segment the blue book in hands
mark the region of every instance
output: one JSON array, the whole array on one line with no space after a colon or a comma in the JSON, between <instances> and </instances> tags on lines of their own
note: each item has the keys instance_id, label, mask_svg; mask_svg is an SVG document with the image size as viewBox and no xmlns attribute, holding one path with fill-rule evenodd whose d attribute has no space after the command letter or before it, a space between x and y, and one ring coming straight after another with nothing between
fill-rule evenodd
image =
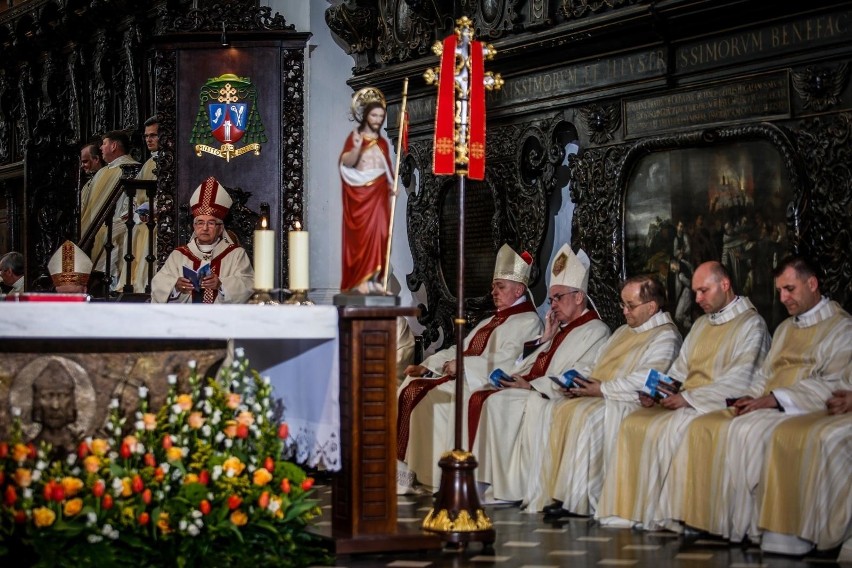
<instances>
[{"instance_id":1,"label":"blue book in hands","mask_svg":"<svg viewBox=\"0 0 852 568\"><path fill-rule=\"evenodd\" d=\"M566 389L575 388L578 386L575 381L575 379L585 380L585 377L575 370L571 369L560 375L550 375L549 378L560 387Z\"/></svg>"},{"instance_id":2,"label":"blue book in hands","mask_svg":"<svg viewBox=\"0 0 852 568\"><path fill-rule=\"evenodd\" d=\"M658 402L663 399L678 393L682 385L681 382L669 376L654 369L650 369L644 388L637 392L646 394Z\"/></svg>"},{"instance_id":3,"label":"blue book in hands","mask_svg":"<svg viewBox=\"0 0 852 568\"><path fill-rule=\"evenodd\" d=\"M196 271L189 267L183 265L183 277L188 279L192 284L195 291L200 291L201 287L201 280L210 274L211 274L211 268L210 264L205 264Z\"/></svg>"},{"instance_id":4,"label":"blue book in hands","mask_svg":"<svg viewBox=\"0 0 852 568\"><path fill-rule=\"evenodd\" d=\"M509 375L503 370L498 368L493 371L489 376L489 380L492 385L499 389L504 388L504 386L501 381L511 382L515 382L517 380Z\"/></svg>"}]
</instances>

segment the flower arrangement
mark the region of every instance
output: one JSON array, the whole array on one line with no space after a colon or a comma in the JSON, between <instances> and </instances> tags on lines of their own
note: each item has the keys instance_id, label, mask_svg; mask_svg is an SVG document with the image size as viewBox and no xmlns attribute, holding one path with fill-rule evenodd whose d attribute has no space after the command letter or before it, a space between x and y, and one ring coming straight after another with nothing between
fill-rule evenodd
<instances>
[{"instance_id":1,"label":"flower arrangement","mask_svg":"<svg viewBox=\"0 0 852 568\"><path fill-rule=\"evenodd\" d=\"M313 481L302 469L282 458L288 433L287 424L275 422L269 380L251 369L239 348L234 363L215 378L200 379L191 360L188 392L178 393L177 377L170 374L167 401L156 413L151 412L147 388L140 386L140 401L133 425L125 423L116 400L111 401L106 438L88 438L64 459L49 460L51 448L23 442L19 418L14 420L10 441L0 442L0 558L15 559L19 565L60 566L302 566L329 562L329 556L316 537L305 531L311 519L320 514L315 500L311 498Z\"/></svg>"}]
</instances>

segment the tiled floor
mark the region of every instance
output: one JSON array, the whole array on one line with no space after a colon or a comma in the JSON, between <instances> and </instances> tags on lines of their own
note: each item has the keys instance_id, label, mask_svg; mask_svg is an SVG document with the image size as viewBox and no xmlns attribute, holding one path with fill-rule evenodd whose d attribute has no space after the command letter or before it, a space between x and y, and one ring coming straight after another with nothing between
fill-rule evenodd
<instances>
[{"instance_id":1,"label":"tiled floor","mask_svg":"<svg viewBox=\"0 0 852 568\"><path fill-rule=\"evenodd\" d=\"M498 536L492 553L484 554L480 543L472 543L462 552L441 551L339 556L335 566L357 568L446 568L496 566L500 568L590 567L605 566L676 568L755 568L760 567L783 568L821 568L825 566L841 566L832 558L805 557L801 559L762 554L759 548L734 545L707 538L688 541L670 532L640 532L624 529L605 529L584 518L574 518L552 524L543 523L542 514L527 514L512 506L488 506L486 510L494 525ZM398 511L399 524L417 527L431 506L431 496L400 497ZM324 516L317 530L330 530L330 487L320 486L319 493L324 502Z\"/></svg>"}]
</instances>

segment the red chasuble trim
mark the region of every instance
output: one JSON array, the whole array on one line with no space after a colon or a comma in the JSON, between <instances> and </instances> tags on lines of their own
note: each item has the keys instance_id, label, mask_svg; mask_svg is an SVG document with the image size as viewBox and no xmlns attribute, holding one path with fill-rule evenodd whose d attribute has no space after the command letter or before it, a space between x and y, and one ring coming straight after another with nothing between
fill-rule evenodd
<instances>
[{"instance_id":1,"label":"red chasuble trim","mask_svg":"<svg viewBox=\"0 0 852 568\"><path fill-rule=\"evenodd\" d=\"M211 271L217 274L221 274L221 262L229 253L238 248L238 245L231 243L217 256L210 260ZM193 262L193 270L197 270L201 265L202 260L195 256L187 246L181 246L174 249ZM215 290L203 289L203 303L214 303L219 291Z\"/></svg>"},{"instance_id":2,"label":"red chasuble trim","mask_svg":"<svg viewBox=\"0 0 852 568\"><path fill-rule=\"evenodd\" d=\"M594 310L589 310L557 332L547 350L538 354L530 371L522 377L529 381L543 376L558 348L571 331L588 322L600 318ZM495 389L475 391L470 398L468 412L468 422L469 448L473 448L483 406L488 397L502 391Z\"/></svg>"},{"instance_id":3,"label":"red chasuble trim","mask_svg":"<svg viewBox=\"0 0 852 568\"><path fill-rule=\"evenodd\" d=\"M398 401L398 417L397 428L398 434L397 449L398 459L404 462L410 435L410 418L414 409L430 390L452 379L449 375L436 379L417 379L410 382L400 394ZM483 353L492 334L495 329L513 315L536 311L531 301L526 301L521 304L498 311L488 324L479 329L468 344L468 348L464 352L464 356L478 356Z\"/></svg>"}]
</instances>

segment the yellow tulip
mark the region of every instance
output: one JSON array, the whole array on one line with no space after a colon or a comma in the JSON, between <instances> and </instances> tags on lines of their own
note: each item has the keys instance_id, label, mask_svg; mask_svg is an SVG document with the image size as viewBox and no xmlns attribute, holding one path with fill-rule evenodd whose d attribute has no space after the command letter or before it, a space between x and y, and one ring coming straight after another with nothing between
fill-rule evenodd
<instances>
[{"instance_id":1,"label":"yellow tulip","mask_svg":"<svg viewBox=\"0 0 852 568\"><path fill-rule=\"evenodd\" d=\"M190 410L192 407L192 399L191 395L187 394L182 394L177 396L176 400L176 404L180 407L181 410L186 411Z\"/></svg>"},{"instance_id":2,"label":"yellow tulip","mask_svg":"<svg viewBox=\"0 0 852 568\"><path fill-rule=\"evenodd\" d=\"M54 523L56 516L52 510L46 507L40 507L33 510L33 518L34 522L37 527L49 527Z\"/></svg>"},{"instance_id":3,"label":"yellow tulip","mask_svg":"<svg viewBox=\"0 0 852 568\"><path fill-rule=\"evenodd\" d=\"M106 454L109 449L109 445L107 441L103 439L98 438L92 440L91 445L91 449L94 454L98 456L102 456Z\"/></svg>"},{"instance_id":4,"label":"yellow tulip","mask_svg":"<svg viewBox=\"0 0 852 568\"><path fill-rule=\"evenodd\" d=\"M247 514L238 508L237 510L233 511L230 516L230 520L234 525L238 526L242 526L246 524L248 520Z\"/></svg>"},{"instance_id":5,"label":"yellow tulip","mask_svg":"<svg viewBox=\"0 0 852 568\"><path fill-rule=\"evenodd\" d=\"M253 476L253 483L258 486L264 486L272 480L273 476L266 468L260 468L255 470Z\"/></svg>"},{"instance_id":6,"label":"yellow tulip","mask_svg":"<svg viewBox=\"0 0 852 568\"><path fill-rule=\"evenodd\" d=\"M83 481L77 478L73 477L66 477L61 480L61 484L65 493L66 497L72 497L78 493L84 486Z\"/></svg>"},{"instance_id":7,"label":"yellow tulip","mask_svg":"<svg viewBox=\"0 0 852 568\"><path fill-rule=\"evenodd\" d=\"M228 472L233 472L233 476L238 476L244 471L245 465L236 457L230 457L222 464L222 468L225 473L228 474Z\"/></svg>"},{"instance_id":8,"label":"yellow tulip","mask_svg":"<svg viewBox=\"0 0 852 568\"><path fill-rule=\"evenodd\" d=\"M101 464L100 458L96 455L90 455L85 458L83 462L84 468L88 473L97 473L100 468Z\"/></svg>"},{"instance_id":9,"label":"yellow tulip","mask_svg":"<svg viewBox=\"0 0 852 568\"><path fill-rule=\"evenodd\" d=\"M77 515L81 510L83 506L83 502L81 498L75 498L66 502L64 508L64 512L65 516L69 517Z\"/></svg>"},{"instance_id":10,"label":"yellow tulip","mask_svg":"<svg viewBox=\"0 0 852 568\"><path fill-rule=\"evenodd\" d=\"M166 456L168 461L172 462L181 460L183 456L182 448L175 446L173 446L166 451Z\"/></svg>"},{"instance_id":11,"label":"yellow tulip","mask_svg":"<svg viewBox=\"0 0 852 568\"><path fill-rule=\"evenodd\" d=\"M20 487L25 488L30 486L32 481L32 474L31 470L24 468L17 468L13 476L16 484Z\"/></svg>"}]
</instances>

